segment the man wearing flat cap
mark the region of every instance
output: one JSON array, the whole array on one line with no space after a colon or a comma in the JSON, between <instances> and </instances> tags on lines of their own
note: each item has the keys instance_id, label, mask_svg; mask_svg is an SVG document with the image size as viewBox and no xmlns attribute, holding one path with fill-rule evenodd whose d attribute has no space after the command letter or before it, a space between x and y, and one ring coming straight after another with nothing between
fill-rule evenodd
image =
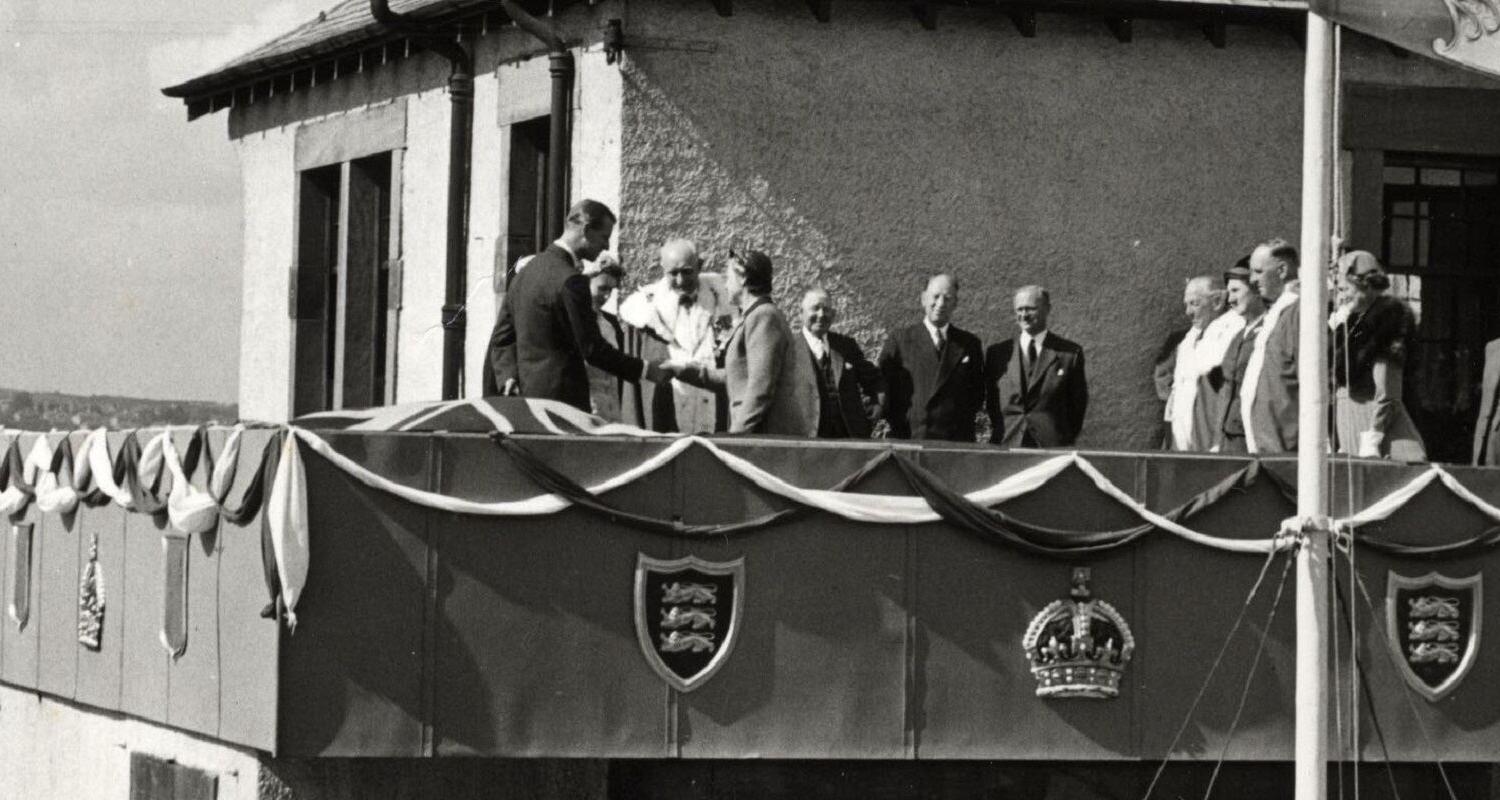
<instances>
[{"instance_id":1,"label":"man wearing flat cap","mask_svg":"<svg viewBox=\"0 0 1500 800\"><path fill-rule=\"evenodd\" d=\"M818 429L819 394L810 359L806 358L786 319L771 299L773 270L770 258L757 250L738 256L732 252L724 283L730 299L740 310L740 316L728 339L722 368L690 363L668 362L664 367L686 383L707 388L725 387L729 401L729 433L779 434L814 437Z\"/></svg>"}]
</instances>

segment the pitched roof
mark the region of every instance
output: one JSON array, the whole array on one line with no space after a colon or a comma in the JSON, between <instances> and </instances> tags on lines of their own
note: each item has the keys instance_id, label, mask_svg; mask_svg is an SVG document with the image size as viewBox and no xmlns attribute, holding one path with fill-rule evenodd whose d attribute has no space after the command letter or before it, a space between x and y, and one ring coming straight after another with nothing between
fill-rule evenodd
<instances>
[{"instance_id":1,"label":"pitched roof","mask_svg":"<svg viewBox=\"0 0 1500 800\"><path fill-rule=\"evenodd\" d=\"M311 63L403 38L404 34L391 30L371 17L368 0L345 0L310 21L259 46L208 73L162 90L165 95L190 101L233 89L248 82L306 67ZM417 20L435 22L464 19L486 10L498 10L499 6L492 0L390 0L391 11Z\"/></svg>"}]
</instances>

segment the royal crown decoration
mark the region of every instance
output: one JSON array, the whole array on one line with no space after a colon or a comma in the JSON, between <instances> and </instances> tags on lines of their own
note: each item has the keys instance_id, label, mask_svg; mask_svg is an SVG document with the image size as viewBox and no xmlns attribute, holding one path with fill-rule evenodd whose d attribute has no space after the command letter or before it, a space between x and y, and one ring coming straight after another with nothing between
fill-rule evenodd
<instances>
[{"instance_id":1,"label":"royal crown decoration","mask_svg":"<svg viewBox=\"0 0 1500 800\"><path fill-rule=\"evenodd\" d=\"M1133 636L1124 618L1108 602L1093 599L1088 585L1091 575L1090 568L1080 567L1073 570L1070 598L1053 601L1041 610L1031 621L1023 638L1023 648L1031 665L1031 671L1037 682L1036 696L1046 698L1067 698L1074 697L1108 699L1118 696L1120 682L1135 645Z\"/></svg>"}]
</instances>

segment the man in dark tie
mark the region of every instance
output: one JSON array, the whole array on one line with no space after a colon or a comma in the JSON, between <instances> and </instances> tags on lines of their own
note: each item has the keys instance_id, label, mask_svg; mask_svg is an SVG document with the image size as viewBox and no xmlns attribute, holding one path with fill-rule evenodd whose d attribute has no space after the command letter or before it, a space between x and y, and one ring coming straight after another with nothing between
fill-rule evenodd
<instances>
[{"instance_id":1,"label":"man in dark tie","mask_svg":"<svg viewBox=\"0 0 1500 800\"><path fill-rule=\"evenodd\" d=\"M1012 446L1035 447L1066 447L1074 444L1082 428L1088 400L1083 351L1080 346L1049 331L1050 296L1042 286L1026 286L1015 292L1014 311L1020 331L1019 336L990 347L985 359L985 384L986 406L992 422L992 442Z\"/></svg>"},{"instance_id":2,"label":"man in dark tie","mask_svg":"<svg viewBox=\"0 0 1500 800\"><path fill-rule=\"evenodd\" d=\"M560 400L588 412L591 405L586 363L627 381L647 380L655 383L667 377L655 364L622 353L602 337L590 294L589 279L580 272L581 262L591 261L607 248L616 222L615 214L602 203L585 199L570 209L562 236L536 257L511 280L493 331L487 355L494 379L486 382L486 394L523 394L527 397Z\"/></svg>"},{"instance_id":3,"label":"man in dark tie","mask_svg":"<svg viewBox=\"0 0 1500 800\"><path fill-rule=\"evenodd\" d=\"M884 381L879 369L866 358L857 343L852 338L829 330L838 314L827 292L819 287L806 292L802 301L802 334L804 343L815 368L820 400L818 438L870 438L873 421L879 418L884 400Z\"/></svg>"},{"instance_id":4,"label":"man in dark tie","mask_svg":"<svg viewBox=\"0 0 1500 800\"><path fill-rule=\"evenodd\" d=\"M877 361L886 381L889 405L888 418L892 437L974 442L975 418L983 402L982 350L978 337L951 324L951 318L958 302L959 285L955 277L945 273L932 276L922 294L923 318L919 323L891 332Z\"/></svg>"}]
</instances>

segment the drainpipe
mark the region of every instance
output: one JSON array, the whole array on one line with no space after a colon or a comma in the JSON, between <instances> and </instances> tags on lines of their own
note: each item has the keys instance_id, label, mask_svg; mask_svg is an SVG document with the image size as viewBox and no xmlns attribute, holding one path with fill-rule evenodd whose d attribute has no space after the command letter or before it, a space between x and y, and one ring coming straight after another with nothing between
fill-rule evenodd
<instances>
[{"instance_id":1,"label":"drainpipe","mask_svg":"<svg viewBox=\"0 0 1500 800\"><path fill-rule=\"evenodd\" d=\"M549 51L549 69L551 76L551 109L549 121L549 154L546 179L547 185L546 229L549 240L554 240L562 235L567 201L566 180L570 151L568 133L568 121L571 90L575 72L573 56L553 27L527 12L516 0L499 0L500 5L513 22L547 47Z\"/></svg>"},{"instance_id":2,"label":"drainpipe","mask_svg":"<svg viewBox=\"0 0 1500 800\"><path fill-rule=\"evenodd\" d=\"M451 68L448 89L451 101L447 211L445 289L441 318L443 333L442 400L456 400L461 394L460 378L465 358L466 313L465 308L467 257L467 213L469 201L474 88L472 55L468 46L438 31L390 10L388 0L370 0L369 9L375 20L393 31L408 34L419 40L426 48L448 60Z\"/></svg>"}]
</instances>

